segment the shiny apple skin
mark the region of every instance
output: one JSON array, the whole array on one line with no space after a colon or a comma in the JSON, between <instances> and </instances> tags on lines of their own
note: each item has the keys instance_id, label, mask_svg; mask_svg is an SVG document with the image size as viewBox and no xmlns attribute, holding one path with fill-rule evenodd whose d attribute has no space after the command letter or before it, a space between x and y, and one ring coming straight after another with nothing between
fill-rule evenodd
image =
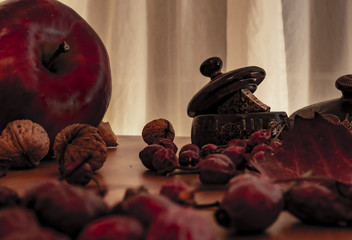
<instances>
[{"instance_id":1,"label":"shiny apple skin","mask_svg":"<svg viewBox=\"0 0 352 240\"><path fill-rule=\"evenodd\" d=\"M111 94L111 74L108 54L103 43L95 31L90 27L88 23L69 7L55 0L8 0L0 3L0 130L4 129L8 122L18 119L29 119L42 125L48 133L52 144L57 133L65 127L73 123L85 123L97 126L102 119L109 105ZM55 70L50 71L43 63L48 61L60 44L65 41L69 44L70 50L60 55L53 64Z\"/></svg>"}]
</instances>

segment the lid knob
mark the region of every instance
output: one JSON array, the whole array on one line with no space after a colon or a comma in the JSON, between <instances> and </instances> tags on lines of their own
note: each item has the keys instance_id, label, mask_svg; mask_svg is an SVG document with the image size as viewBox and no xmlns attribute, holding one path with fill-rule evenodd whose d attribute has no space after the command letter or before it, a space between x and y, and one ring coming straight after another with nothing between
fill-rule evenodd
<instances>
[{"instance_id":1,"label":"lid knob","mask_svg":"<svg viewBox=\"0 0 352 240\"><path fill-rule=\"evenodd\" d=\"M201 64L200 69L201 74L212 79L216 77L217 75L221 74L221 69L223 65L223 61L218 57L212 57L207 59Z\"/></svg>"},{"instance_id":2,"label":"lid knob","mask_svg":"<svg viewBox=\"0 0 352 240\"><path fill-rule=\"evenodd\" d=\"M340 77L336 80L335 85L336 88L341 91L344 97L348 97L351 98L352 96L352 74L348 74Z\"/></svg>"}]
</instances>

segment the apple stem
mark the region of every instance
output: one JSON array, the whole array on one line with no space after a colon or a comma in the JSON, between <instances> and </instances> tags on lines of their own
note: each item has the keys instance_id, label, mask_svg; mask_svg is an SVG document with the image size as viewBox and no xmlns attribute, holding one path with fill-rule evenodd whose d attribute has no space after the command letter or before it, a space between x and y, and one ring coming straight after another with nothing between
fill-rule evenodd
<instances>
[{"instance_id":1,"label":"apple stem","mask_svg":"<svg viewBox=\"0 0 352 240\"><path fill-rule=\"evenodd\" d=\"M61 53L65 53L69 51L70 48L66 41L64 41L64 42L60 44L58 48L50 58L48 62L45 64L48 69L51 70L52 70L52 66L55 60Z\"/></svg>"}]
</instances>

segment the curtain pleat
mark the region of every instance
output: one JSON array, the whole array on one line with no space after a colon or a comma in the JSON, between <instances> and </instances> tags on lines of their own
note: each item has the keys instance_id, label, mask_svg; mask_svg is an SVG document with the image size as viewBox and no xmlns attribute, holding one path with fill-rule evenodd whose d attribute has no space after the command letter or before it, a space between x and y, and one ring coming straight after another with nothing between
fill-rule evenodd
<instances>
[{"instance_id":1,"label":"curtain pleat","mask_svg":"<svg viewBox=\"0 0 352 240\"><path fill-rule=\"evenodd\" d=\"M60 0L73 8L86 19L98 33L106 45L110 57L113 82L113 93L110 106L104 120L109 121L116 133L126 135L139 135L145 123L156 118L166 118L172 122L178 136L189 136L192 119L188 117L186 111L188 103L194 94L210 80L199 73L199 65L208 57L218 56L224 60L223 72L245 66L254 65L264 68L267 74L265 79L255 93L258 98L271 107L272 111L286 111L289 115L303 106L341 96L341 94L334 86L335 81L339 76L351 73L352 53L351 41L352 1L343 0L216 0L106 0Z\"/></svg>"}]
</instances>

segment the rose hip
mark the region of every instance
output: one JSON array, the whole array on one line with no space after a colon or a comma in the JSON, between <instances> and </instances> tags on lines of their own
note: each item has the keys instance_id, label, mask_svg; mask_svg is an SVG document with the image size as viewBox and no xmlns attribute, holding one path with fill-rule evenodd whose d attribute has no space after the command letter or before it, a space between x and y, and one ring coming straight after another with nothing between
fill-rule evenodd
<instances>
[{"instance_id":1,"label":"rose hip","mask_svg":"<svg viewBox=\"0 0 352 240\"><path fill-rule=\"evenodd\" d=\"M38 217L38 219L43 225L51 227L68 235L75 236L80 231L83 226L96 219L103 216L108 213L108 209L107 205L103 199L84 187L70 185L64 182L52 180L44 180L33 185L26 190L23 199L23 205L34 211Z\"/></svg>"},{"instance_id":2,"label":"rose hip","mask_svg":"<svg viewBox=\"0 0 352 240\"><path fill-rule=\"evenodd\" d=\"M285 194L286 204L286 209L295 216L305 223L329 225L351 225L352 221L352 200L341 196L339 192L334 191L326 186L316 182L303 182L293 188Z\"/></svg>"},{"instance_id":3,"label":"rose hip","mask_svg":"<svg viewBox=\"0 0 352 240\"><path fill-rule=\"evenodd\" d=\"M180 164L176 155L171 149L167 148L163 148L155 152L153 156L153 160L152 162L154 169L156 169L160 174L164 174L172 171Z\"/></svg>"},{"instance_id":4,"label":"rose hip","mask_svg":"<svg viewBox=\"0 0 352 240\"><path fill-rule=\"evenodd\" d=\"M255 146L262 143L268 143L271 138L271 129L261 129L257 131L253 133L252 133L248 141L249 141L249 144L254 147Z\"/></svg>"},{"instance_id":5,"label":"rose hip","mask_svg":"<svg viewBox=\"0 0 352 240\"><path fill-rule=\"evenodd\" d=\"M3 237L14 232L23 231L29 231L30 229L34 229L38 228L38 223L36 217L33 212L27 209L20 207L7 207L9 208L4 208L0 210L0 238L4 238Z\"/></svg>"},{"instance_id":6,"label":"rose hip","mask_svg":"<svg viewBox=\"0 0 352 240\"><path fill-rule=\"evenodd\" d=\"M222 155L223 154L229 157L236 167L241 165L242 164L244 159L243 155L245 152L245 147L241 146L237 146L233 145L226 148L222 151Z\"/></svg>"},{"instance_id":7,"label":"rose hip","mask_svg":"<svg viewBox=\"0 0 352 240\"><path fill-rule=\"evenodd\" d=\"M200 152L200 157L204 158L205 157L210 154L216 153L217 149L218 151L218 146L215 144L214 144L208 143L210 144L206 144L201 147Z\"/></svg>"},{"instance_id":8,"label":"rose hip","mask_svg":"<svg viewBox=\"0 0 352 240\"><path fill-rule=\"evenodd\" d=\"M1 221L0 230L0 238L8 240L22 239L35 240L68 240L69 238L52 230L42 228L39 224L35 215L32 211L22 207L14 206L16 207L10 207L4 208L0 210L0 223Z\"/></svg>"},{"instance_id":9,"label":"rose hip","mask_svg":"<svg viewBox=\"0 0 352 240\"><path fill-rule=\"evenodd\" d=\"M11 206L15 206L19 204L20 202L20 198L17 192L14 190L5 186L0 186L0 208L10 207Z\"/></svg>"},{"instance_id":10,"label":"rose hip","mask_svg":"<svg viewBox=\"0 0 352 240\"><path fill-rule=\"evenodd\" d=\"M229 228L237 230L240 233L254 233L263 231L275 221L284 207L283 193L279 187L257 176L250 174L243 174L237 176L230 181L228 188L223 199L220 204L220 208L216 213L216 218L219 224Z\"/></svg>"},{"instance_id":11,"label":"rose hip","mask_svg":"<svg viewBox=\"0 0 352 240\"><path fill-rule=\"evenodd\" d=\"M229 140L228 145L229 147L234 146L240 146L246 148L248 143L248 140L246 139L234 139L230 141Z\"/></svg>"},{"instance_id":12,"label":"rose hip","mask_svg":"<svg viewBox=\"0 0 352 240\"><path fill-rule=\"evenodd\" d=\"M146 146L141 152L140 150L139 157L143 165L147 168L151 170L156 170L153 165L152 163L153 161L153 156L155 152L159 150L164 148L164 147L158 144L153 144Z\"/></svg>"},{"instance_id":13,"label":"rose hip","mask_svg":"<svg viewBox=\"0 0 352 240\"><path fill-rule=\"evenodd\" d=\"M267 150L272 152L274 151L272 147L269 145L265 143L261 143L257 145L256 145L251 152L251 155L254 155L259 152L263 152L267 151Z\"/></svg>"},{"instance_id":14,"label":"rose hip","mask_svg":"<svg viewBox=\"0 0 352 240\"><path fill-rule=\"evenodd\" d=\"M215 153L217 154L211 154L201 160L198 166L199 170L199 177L200 181L204 184L225 184L236 174L236 170L234 165L230 158L225 155L220 153Z\"/></svg>"},{"instance_id":15,"label":"rose hip","mask_svg":"<svg viewBox=\"0 0 352 240\"><path fill-rule=\"evenodd\" d=\"M111 216L103 217L88 224L82 231L79 235L78 240L99 240L103 239L110 240L142 240L144 233L144 229L141 223L136 219L132 217L126 216L121 216L113 215Z\"/></svg>"},{"instance_id":16,"label":"rose hip","mask_svg":"<svg viewBox=\"0 0 352 240\"><path fill-rule=\"evenodd\" d=\"M156 139L153 143L153 144L157 144L169 149L170 149L176 154L178 150L178 147L177 146L172 140L164 138L160 138Z\"/></svg>"},{"instance_id":17,"label":"rose hip","mask_svg":"<svg viewBox=\"0 0 352 240\"><path fill-rule=\"evenodd\" d=\"M121 203L118 203L119 207L118 208L119 212L115 212L115 213L128 215L134 217L141 222L144 226L148 227L152 223L156 216L162 212L174 207L178 207L175 203L166 197L161 195L156 195L145 193L141 193L129 197Z\"/></svg>"},{"instance_id":18,"label":"rose hip","mask_svg":"<svg viewBox=\"0 0 352 240\"><path fill-rule=\"evenodd\" d=\"M226 184L232 177L236 175L236 170L234 165L230 158L224 154L220 153L216 153L214 154L210 154L206 157L200 160L199 164L195 167L184 167L180 166L174 168L184 170L182 171L171 173L168 175L189 174L199 174L199 180L204 184Z\"/></svg>"},{"instance_id":19,"label":"rose hip","mask_svg":"<svg viewBox=\"0 0 352 240\"><path fill-rule=\"evenodd\" d=\"M216 238L211 225L207 222L205 218L192 208L186 207L175 207L177 208L170 209L159 214L151 225L145 240L160 240L164 239L173 240L215 240Z\"/></svg>"},{"instance_id":20,"label":"rose hip","mask_svg":"<svg viewBox=\"0 0 352 240\"><path fill-rule=\"evenodd\" d=\"M182 166L195 166L199 163L200 159L199 153L196 152L192 150L186 150L184 151L179 153L179 164Z\"/></svg>"},{"instance_id":21,"label":"rose hip","mask_svg":"<svg viewBox=\"0 0 352 240\"><path fill-rule=\"evenodd\" d=\"M183 146L182 147L179 152L180 153L185 152L183 151L187 151L189 150L194 152L198 154L198 155L200 154L200 150L198 146L194 144L190 143L188 144L187 144Z\"/></svg>"},{"instance_id":22,"label":"rose hip","mask_svg":"<svg viewBox=\"0 0 352 240\"><path fill-rule=\"evenodd\" d=\"M172 179L168 181L162 185L160 190L160 194L179 204L192 205L194 204L194 188L192 187L184 181L180 179L176 178L172 178Z\"/></svg>"}]
</instances>

